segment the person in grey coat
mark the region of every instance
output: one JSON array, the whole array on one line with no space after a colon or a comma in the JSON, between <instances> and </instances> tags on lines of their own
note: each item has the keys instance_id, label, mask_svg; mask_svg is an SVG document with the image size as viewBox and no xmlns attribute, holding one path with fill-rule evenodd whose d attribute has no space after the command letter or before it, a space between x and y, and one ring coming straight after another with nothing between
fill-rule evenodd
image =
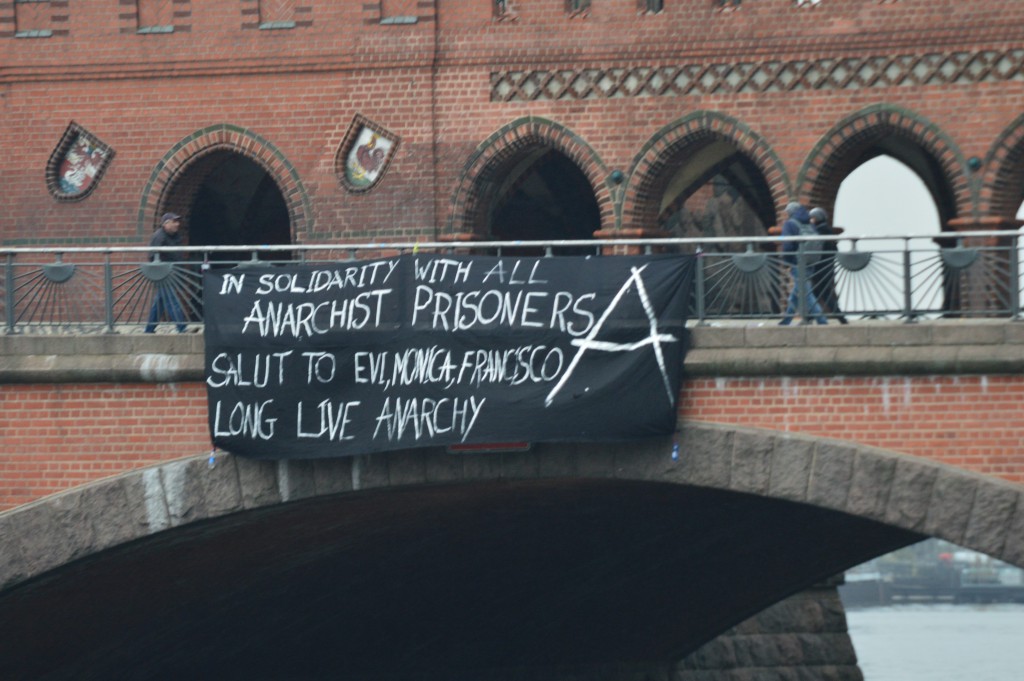
<instances>
[{"instance_id":1,"label":"person in grey coat","mask_svg":"<svg viewBox=\"0 0 1024 681\"><path fill-rule=\"evenodd\" d=\"M826 315L835 317L842 324L848 323L840 308L836 288L835 273L837 242L833 240L821 241L822 255L813 266L811 272L812 290L816 299L820 302ZM815 207L809 211L810 221L820 235L831 236L835 233L829 222L827 211L819 207Z\"/></svg>"}]
</instances>

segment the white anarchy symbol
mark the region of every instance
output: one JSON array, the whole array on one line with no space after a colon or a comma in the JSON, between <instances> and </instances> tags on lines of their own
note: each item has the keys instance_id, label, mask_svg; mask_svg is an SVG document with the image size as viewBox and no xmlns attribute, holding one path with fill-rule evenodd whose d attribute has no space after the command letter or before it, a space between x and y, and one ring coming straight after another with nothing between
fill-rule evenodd
<instances>
[{"instance_id":1,"label":"white anarchy symbol","mask_svg":"<svg viewBox=\"0 0 1024 681\"><path fill-rule=\"evenodd\" d=\"M642 279L641 274L647 265L639 268L632 267L630 277L626 280L600 318L586 338L572 340L572 344L579 348L562 377L546 397L544 406L549 406L571 376L585 352L591 350L609 352L631 352L649 346L653 348L670 405L674 400L665 364L662 343L679 342L673 334L659 333L655 314ZM595 340L611 313L632 285L636 285L636 289L649 323L649 335L639 340L628 343L617 343Z\"/></svg>"}]
</instances>

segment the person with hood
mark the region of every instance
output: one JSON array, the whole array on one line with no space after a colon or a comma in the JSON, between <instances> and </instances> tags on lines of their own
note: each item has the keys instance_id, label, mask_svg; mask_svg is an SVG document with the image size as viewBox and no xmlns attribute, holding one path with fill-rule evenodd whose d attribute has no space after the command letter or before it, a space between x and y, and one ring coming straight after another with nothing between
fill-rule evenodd
<instances>
[{"instance_id":1,"label":"person with hood","mask_svg":"<svg viewBox=\"0 0 1024 681\"><path fill-rule=\"evenodd\" d=\"M815 297L810 285L812 263L808 259L816 256L819 249L814 246L808 247L806 242L786 241L783 245L783 260L791 268L793 285L781 325L789 325L800 306L801 300L806 302L807 319L814 319L819 324L827 324L827 320L818 301ZM810 220L810 215L806 207L796 202L792 202L787 205L785 210L787 217L783 225L781 236L786 237L816 235L817 233Z\"/></svg>"},{"instance_id":2,"label":"person with hood","mask_svg":"<svg viewBox=\"0 0 1024 681\"><path fill-rule=\"evenodd\" d=\"M820 242L822 249L821 258L813 265L811 273L812 289L814 296L821 304L826 314L835 316L841 324L846 324L847 320L840 310L835 283L835 262L837 251L837 242L833 240L824 240ZM834 234L834 230L829 223L827 211L819 207L814 207L809 213L810 221L819 235L830 236Z\"/></svg>"}]
</instances>

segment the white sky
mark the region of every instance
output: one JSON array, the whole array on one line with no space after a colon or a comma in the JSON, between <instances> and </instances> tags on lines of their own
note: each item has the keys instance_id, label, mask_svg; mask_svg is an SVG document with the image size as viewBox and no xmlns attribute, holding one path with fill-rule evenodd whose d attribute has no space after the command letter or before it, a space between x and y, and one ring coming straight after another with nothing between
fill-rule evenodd
<instances>
[{"instance_id":1,"label":"white sky","mask_svg":"<svg viewBox=\"0 0 1024 681\"><path fill-rule=\"evenodd\" d=\"M921 179L906 166L889 156L880 156L860 166L843 181L838 192L832 224L843 229L843 237L873 237L890 235L930 237L941 232L937 208ZM859 243L858 249L892 254L903 249L904 243L898 240L873 240ZM938 251L938 246L931 238L920 238L909 243L915 263L929 260L929 252ZM855 301L851 298L855 293L852 285L839 289L841 307L845 309L879 309L861 299ZM921 288L914 291L913 305L930 304L936 301L929 297L937 294ZM851 250L851 243L845 240L839 242L839 251ZM1016 215L1024 220L1024 202ZM1024 270L1020 274L1022 288L1024 288ZM894 290L900 288L900 284L893 279Z\"/></svg>"},{"instance_id":2,"label":"white sky","mask_svg":"<svg viewBox=\"0 0 1024 681\"><path fill-rule=\"evenodd\" d=\"M906 166L889 156L880 156L860 166L844 180L840 187L835 207L834 225L845 229L844 236L872 236L888 234L934 234L940 231L938 212L924 184L917 175ZM1016 217L1024 220L1024 202Z\"/></svg>"}]
</instances>

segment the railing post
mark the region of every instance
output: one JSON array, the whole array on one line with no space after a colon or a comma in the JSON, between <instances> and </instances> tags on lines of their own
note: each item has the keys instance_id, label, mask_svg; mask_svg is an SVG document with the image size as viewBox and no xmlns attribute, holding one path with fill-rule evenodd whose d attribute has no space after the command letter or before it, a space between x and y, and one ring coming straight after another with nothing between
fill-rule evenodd
<instances>
[{"instance_id":1,"label":"railing post","mask_svg":"<svg viewBox=\"0 0 1024 681\"><path fill-rule=\"evenodd\" d=\"M1021 244L1019 234L1014 234L1011 239L1011 246L1009 256L1009 275L1010 279L1009 292L1010 314L1011 319L1019 319L1021 314L1020 303L1020 295L1021 279L1019 249Z\"/></svg>"},{"instance_id":2,"label":"railing post","mask_svg":"<svg viewBox=\"0 0 1024 681\"><path fill-rule=\"evenodd\" d=\"M115 333L114 326L113 295L113 280L111 258L111 252L104 252L104 305L106 329L105 333L111 334Z\"/></svg>"},{"instance_id":3,"label":"railing post","mask_svg":"<svg viewBox=\"0 0 1024 681\"><path fill-rule=\"evenodd\" d=\"M903 287L904 307L903 311L905 319L905 323L916 323L916 316L913 311L912 304L911 261L911 254L909 248L909 238L904 237L903 266Z\"/></svg>"},{"instance_id":4,"label":"railing post","mask_svg":"<svg viewBox=\"0 0 1024 681\"><path fill-rule=\"evenodd\" d=\"M698 247L696 251L695 270L695 289L697 326L706 326L706 303L705 298L706 294L705 285L706 287L704 267L704 252L702 248Z\"/></svg>"},{"instance_id":5,"label":"railing post","mask_svg":"<svg viewBox=\"0 0 1024 681\"><path fill-rule=\"evenodd\" d=\"M797 249L797 267L795 268L796 274L794 284L794 290L797 296L798 304L797 309L801 320L801 324L809 324L809 318L810 310L808 306L808 300L811 294L808 275L804 244L800 243Z\"/></svg>"},{"instance_id":6,"label":"railing post","mask_svg":"<svg viewBox=\"0 0 1024 681\"><path fill-rule=\"evenodd\" d=\"M5 307L5 317L6 331L9 335L15 333L14 289L14 254L9 253L6 258L4 299Z\"/></svg>"}]
</instances>

